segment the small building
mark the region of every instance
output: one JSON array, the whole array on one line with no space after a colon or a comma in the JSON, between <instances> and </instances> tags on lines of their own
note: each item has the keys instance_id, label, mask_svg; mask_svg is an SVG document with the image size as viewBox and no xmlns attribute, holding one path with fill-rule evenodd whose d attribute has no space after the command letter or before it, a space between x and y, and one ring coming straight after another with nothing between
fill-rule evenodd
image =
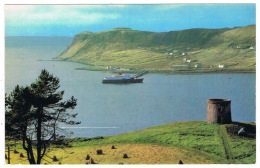
<instances>
[{"instance_id":1,"label":"small building","mask_svg":"<svg viewBox=\"0 0 260 168\"><path fill-rule=\"evenodd\" d=\"M201 68L202 67L201 64L195 64L194 67L197 68Z\"/></svg>"},{"instance_id":2,"label":"small building","mask_svg":"<svg viewBox=\"0 0 260 168\"><path fill-rule=\"evenodd\" d=\"M210 123L224 124L228 124L232 122L231 113L231 100L229 99L208 99L207 112L207 122Z\"/></svg>"},{"instance_id":3,"label":"small building","mask_svg":"<svg viewBox=\"0 0 260 168\"><path fill-rule=\"evenodd\" d=\"M226 66L224 64L220 64L219 63L218 68L224 68Z\"/></svg>"}]
</instances>

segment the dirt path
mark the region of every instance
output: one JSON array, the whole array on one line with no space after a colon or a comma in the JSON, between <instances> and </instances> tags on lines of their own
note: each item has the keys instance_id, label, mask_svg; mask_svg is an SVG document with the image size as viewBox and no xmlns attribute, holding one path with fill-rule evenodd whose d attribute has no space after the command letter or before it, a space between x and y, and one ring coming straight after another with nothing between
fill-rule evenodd
<instances>
[{"instance_id":1,"label":"dirt path","mask_svg":"<svg viewBox=\"0 0 260 168\"><path fill-rule=\"evenodd\" d=\"M222 141L224 148L226 156L226 159L230 161L228 162L232 163L230 164L235 163L234 159L233 158L232 152L228 142L227 135L228 137L228 134L224 125L220 125L219 128L219 135Z\"/></svg>"}]
</instances>

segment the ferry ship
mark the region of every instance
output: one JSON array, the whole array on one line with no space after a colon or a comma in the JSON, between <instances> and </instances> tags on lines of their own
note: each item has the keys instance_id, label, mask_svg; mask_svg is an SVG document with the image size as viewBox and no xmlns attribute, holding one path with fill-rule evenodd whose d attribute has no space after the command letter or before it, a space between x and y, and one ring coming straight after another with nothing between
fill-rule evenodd
<instances>
[{"instance_id":1,"label":"ferry ship","mask_svg":"<svg viewBox=\"0 0 260 168\"><path fill-rule=\"evenodd\" d=\"M143 78L139 78L133 77L129 75L128 74L124 75L120 73L118 75L110 77L105 77L102 82L103 83L113 83L117 84L124 83L141 83L143 82Z\"/></svg>"}]
</instances>

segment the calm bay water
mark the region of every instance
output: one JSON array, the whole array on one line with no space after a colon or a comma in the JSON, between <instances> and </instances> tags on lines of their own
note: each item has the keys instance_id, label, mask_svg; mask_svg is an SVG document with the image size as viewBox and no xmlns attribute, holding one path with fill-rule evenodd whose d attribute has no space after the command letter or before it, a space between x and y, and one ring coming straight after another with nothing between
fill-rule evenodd
<instances>
[{"instance_id":1,"label":"calm bay water","mask_svg":"<svg viewBox=\"0 0 260 168\"><path fill-rule=\"evenodd\" d=\"M181 75L157 74L148 73L144 77L144 83L140 84L124 84L120 85L106 84L101 84L102 78L113 75L108 72L75 70L75 68L84 67L85 65L70 62L54 61L50 60L59 55L70 43L72 39L64 37L44 37L40 38L32 37L21 37L19 38L6 38L5 65L5 86L6 93L10 93L17 84L24 86L34 82L42 69L46 69L55 76L59 77L60 81L61 89L65 91L64 101L72 96L78 99L78 106L72 111L78 113L77 120L82 122L75 129L68 126L62 126L67 131L74 131L74 137L89 137L113 135L139 130L148 127L173 122L196 120L206 120L207 106L207 99L212 98L228 98L232 101L231 105L232 119L238 121L255 121L255 74L215 74Z\"/></svg>"}]
</instances>

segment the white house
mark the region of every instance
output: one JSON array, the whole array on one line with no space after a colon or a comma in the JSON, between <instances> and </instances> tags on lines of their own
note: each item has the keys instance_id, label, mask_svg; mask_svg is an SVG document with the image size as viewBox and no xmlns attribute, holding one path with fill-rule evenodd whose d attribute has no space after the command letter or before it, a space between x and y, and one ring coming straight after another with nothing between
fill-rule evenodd
<instances>
[{"instance_id":1,"label":"white house","mask_svg":"<svg viewBox=\"0 0 260 168\"><path fill-rule=\"evenodd\" d=\"M223 63L223 65L219 64L218 67L219 68L224 68L225 67Z\"/></svg>"},{"instance_id":2,"label":"white house","mask_svg":"<svg viewBox=\"0 0 260 168\"><path fill-rule=\"evenodd\" d=\"M201 65L199 64L195 64L194 67L197 68L201 68Z\"/></svg>"}]
</instances>

